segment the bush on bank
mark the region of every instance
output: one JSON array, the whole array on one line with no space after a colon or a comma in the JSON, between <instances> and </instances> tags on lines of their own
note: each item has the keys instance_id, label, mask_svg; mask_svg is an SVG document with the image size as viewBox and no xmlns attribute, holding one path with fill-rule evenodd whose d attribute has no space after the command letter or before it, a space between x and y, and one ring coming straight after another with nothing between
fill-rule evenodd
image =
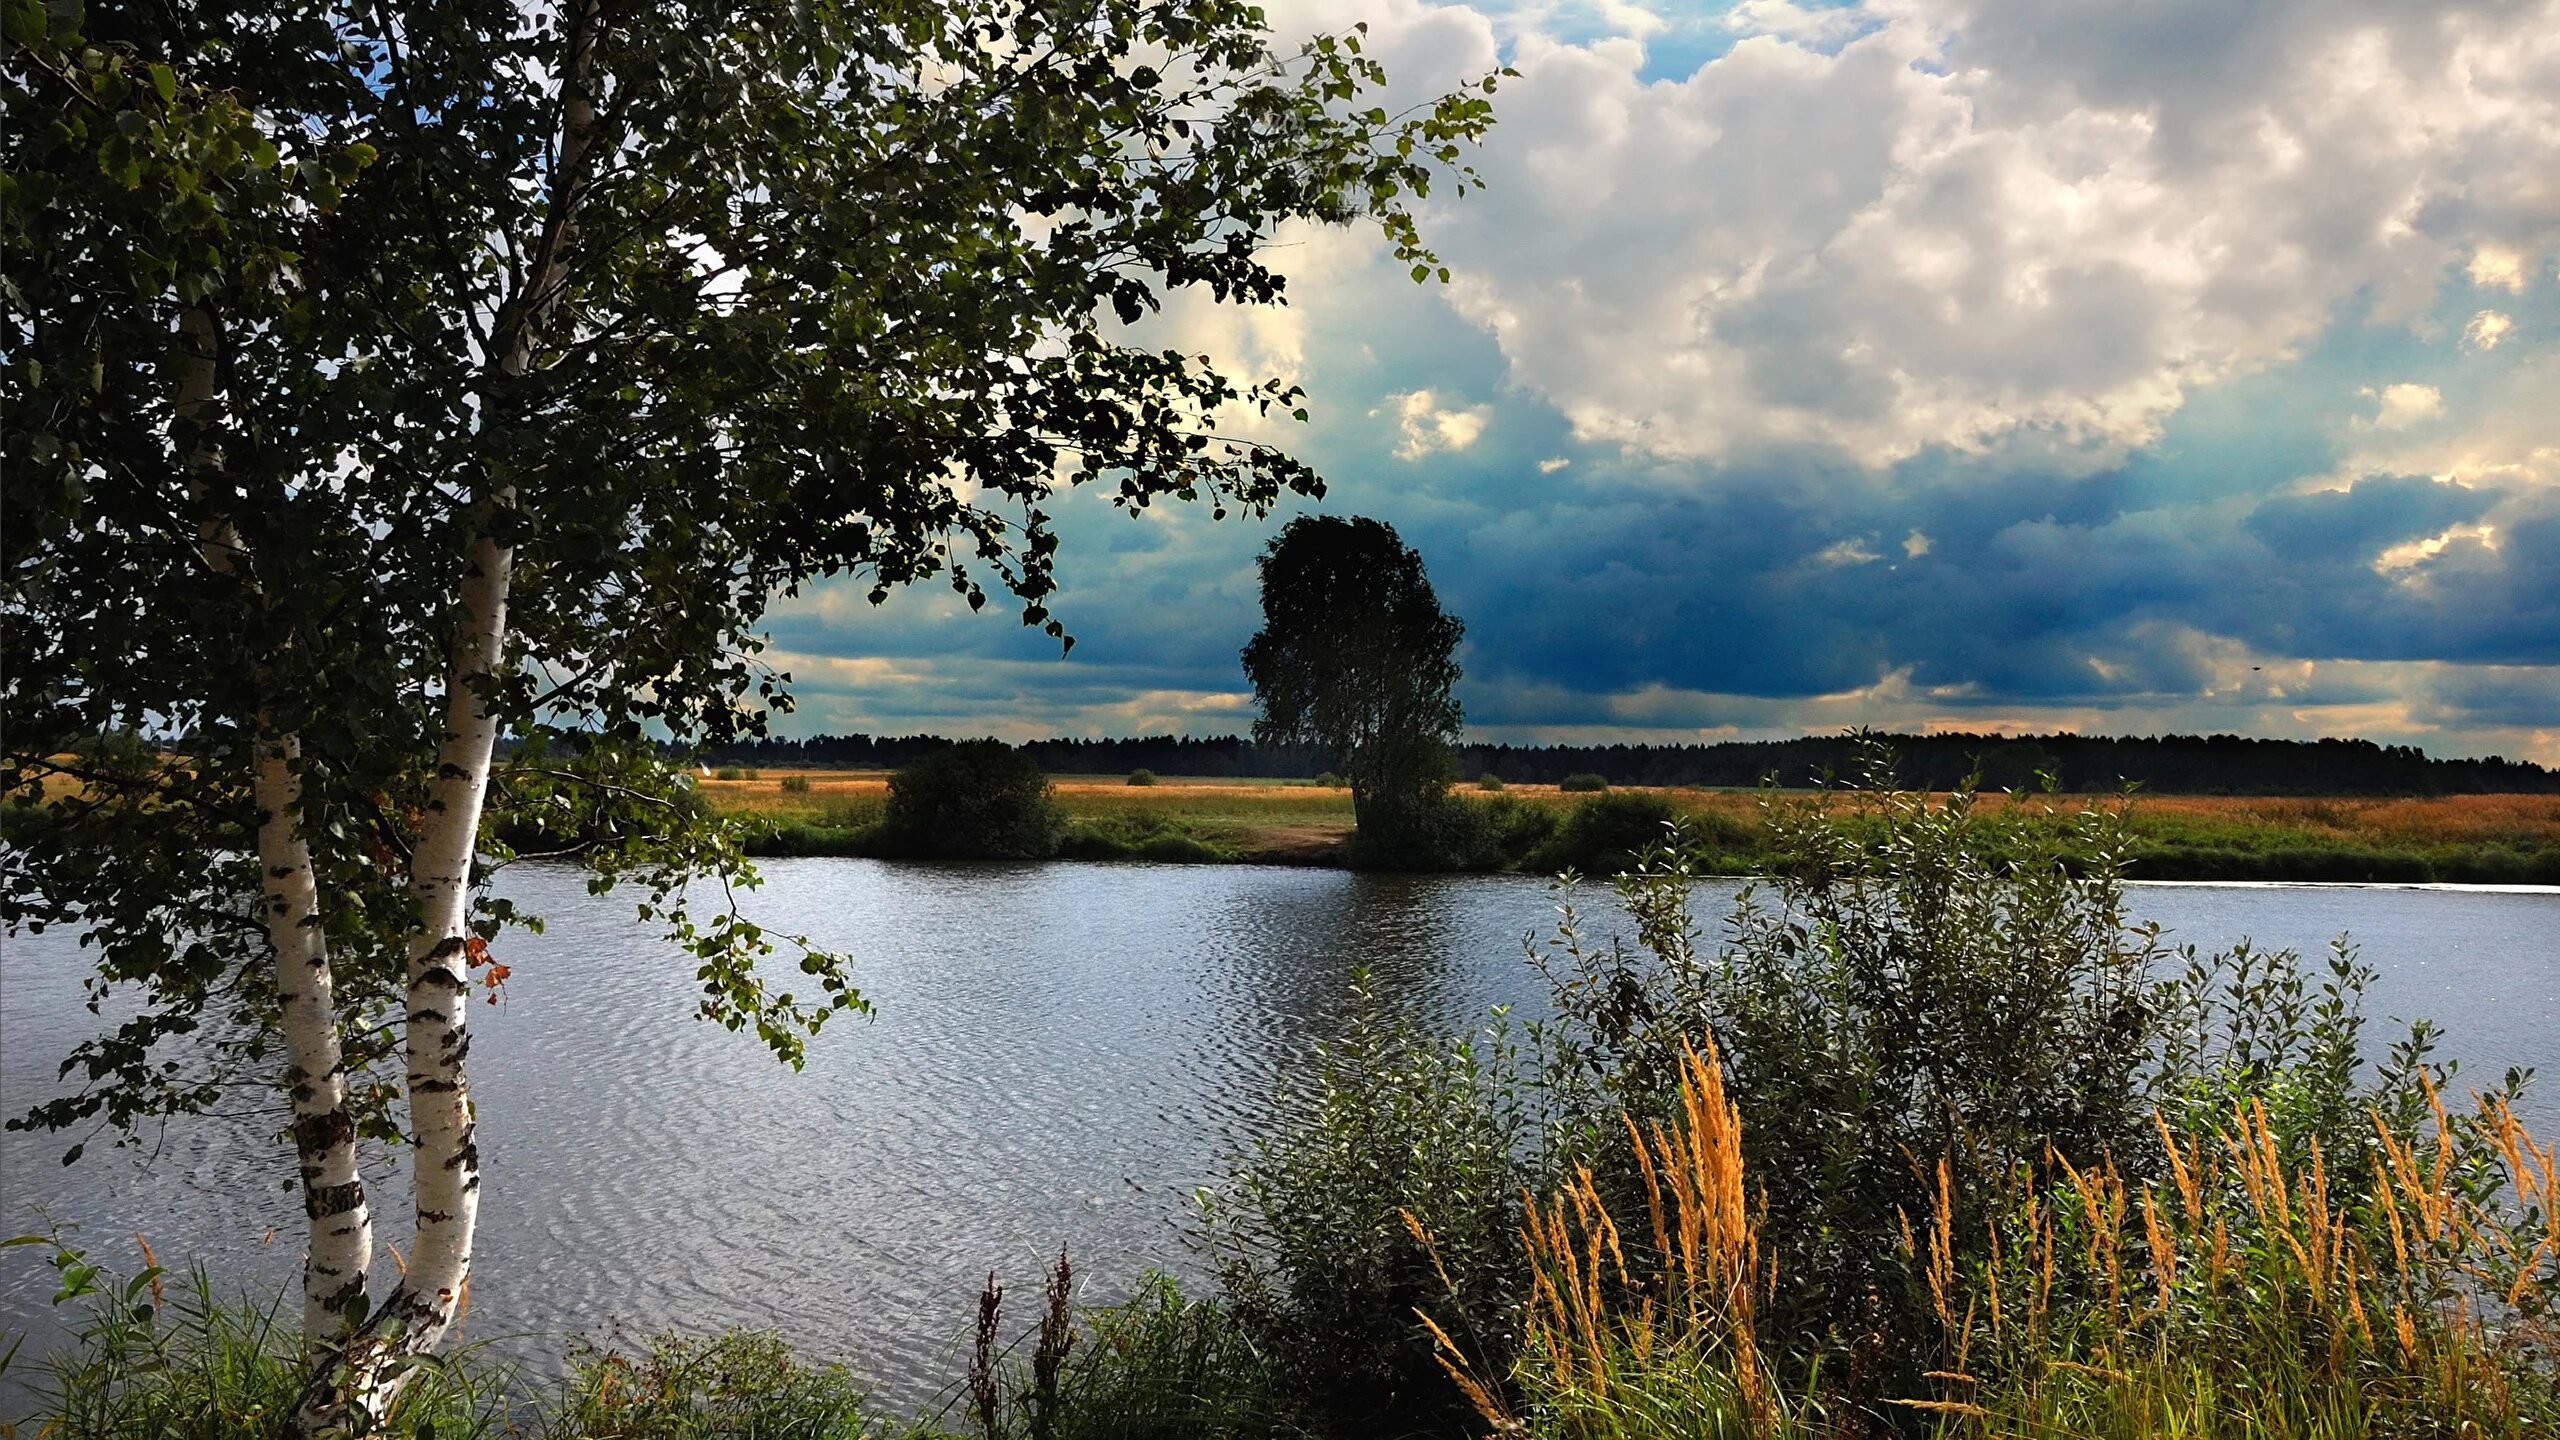
<instances>
[{"instance_id":1,"label":"bush on bank","mask_svg":"<svg viewBox=\"0 0 2560 1440\"><path fill-rule=\"evenodd\" d=\"M961 742L938 750L891 776L879 840L886 853L929 859L1043 859L1055 854L1066 824L1045 771L1026 753L993 739Z\"/></svg>"}]
</instances>

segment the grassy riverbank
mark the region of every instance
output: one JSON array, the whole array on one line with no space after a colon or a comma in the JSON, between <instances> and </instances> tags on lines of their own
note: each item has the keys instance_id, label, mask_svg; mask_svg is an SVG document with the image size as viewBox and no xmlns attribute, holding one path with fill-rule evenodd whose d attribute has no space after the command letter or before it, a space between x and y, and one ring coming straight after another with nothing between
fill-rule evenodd
<instances>
[{"instance_id":1,"label":"grassy riverbank","mask_svg":"<svg viewBox=\"0 0 2560 1440\"><path fill-rule=\"evenodd\" d=\"M2132 809L2130 873L2140 879L2560 884L2560 796L2472 795L2418 798L2146 796ZM1078 858L1339 865L1353 824L1349 791L1312 782L1165 779L1134 787L1124 777L1059 776L1055 792L1069 824L1061 853ZM715 808L760 822L753 850L768 855L878 854L886 784L883 771L769 770L701 781L701 791ZM1652 796L1692 823L1704 870L1726 874L1761 874L1775 861L1761 790L1620 789L1612 796ZM1549 786L1511 785L1496 793L1466 786L1452 793L1460 802L1544 818L1551 833L1594 798ZM1989 803L2029 827L2110 797L2037 796ZM1607 853L1539 853L1532 845L1512 861L1562 860L1585 869L1607 868Z\"/></svg>"}]
</instances>

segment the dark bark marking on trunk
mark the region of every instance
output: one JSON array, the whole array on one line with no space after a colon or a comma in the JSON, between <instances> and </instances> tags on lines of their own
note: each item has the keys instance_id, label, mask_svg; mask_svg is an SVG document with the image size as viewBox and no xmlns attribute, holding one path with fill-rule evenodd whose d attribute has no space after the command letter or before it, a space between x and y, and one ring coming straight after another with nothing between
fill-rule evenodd
<instances>
[{"instance_id":1,"label":"dark bark marking on trunk","mask_svg":"<svg viewBox=\"0 0 2560 1440\"><path fill-rule=\"evenodd\" d=\"M365 1190L360 1179L338 1185L313 1188L306 1191L306 1213L309 1218L316 1220L350 1212L363 1203Z\"/></svg>"}]
</instances>

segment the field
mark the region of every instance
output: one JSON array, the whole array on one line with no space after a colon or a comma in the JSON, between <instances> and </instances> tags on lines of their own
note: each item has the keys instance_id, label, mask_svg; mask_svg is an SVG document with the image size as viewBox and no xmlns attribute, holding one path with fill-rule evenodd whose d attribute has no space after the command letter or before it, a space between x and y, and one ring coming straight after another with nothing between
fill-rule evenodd
<instances>
[{"instance_id":1,"label":"field","mask_svg":"<svg viewBox=\"0 0 2560 1440\"><path fill-rule=\"evenodd\" d=\"M2143 796L2133 802L2137 878L2335 880L2560 884L2560 796L2320 797ZM1299 781L1162 777L1151 786L1131 786L1123 776L1065 776L1055 777L1056 793L1071 823L1069 852L1101 856L1146 852L1145 858L1333 864L1353 824L1349 790ZM767 821L757 848L770 853L851 853L850 837L880 819L888 776L880 771L768 770L700 781L714 808ZM1684 814L1702 817L1723 841L1710 866L1742 874L1756 869L1766 791L1666 789L1653 792ZM2121 802L2119 796L1988 798L1995 811L2015 807L2028 816ZM1554 808L1561 818L1590 797L1521 783L1504 787L1505 798ZM1459 786L1462 798L1491 798L1469 786Z\"/></svg>"}]
</instances>

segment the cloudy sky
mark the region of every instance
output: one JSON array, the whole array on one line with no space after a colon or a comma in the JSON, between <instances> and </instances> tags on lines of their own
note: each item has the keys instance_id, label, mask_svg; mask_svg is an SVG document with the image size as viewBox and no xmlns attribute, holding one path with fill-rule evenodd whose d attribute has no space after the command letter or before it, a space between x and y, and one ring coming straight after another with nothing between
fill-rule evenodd
<instances>
[{"instance_id":1,"label":"cloudy sky","mask_svg":"<svg viewBox=\"0 0 2560 1440\"><path fill-rule=\"evenodd\" d=\"M1840 726L2347 735L2560 763L2560 0L1891 0L1832 6L1691 0L1308 0L1271 7L1284 32L1367 23L1398 90L1418 94L1509 62L1479 192L1427 215L1453 284L1415 287L1367 233L1319 229L1285 236L1291 306L1258 313L1183 303L1152 327L1170 343L1307 385L1314 420L1272 431L1329 476L1328 510L1387 518L1422 552L1445 602L1469 624L1462 699L1479 738L1685 740L1801 733ZM1160 508L1134 521L1085 500L1067 505L1063 600L1075 652L922 591L875 610L851 587L812 594L777 616L773 639L804 700L789 730L1030 734L1228 733L1251 723L1236 652L1258 623L1251 559L1271 527Z\"/></svg>"}]
</instances>

